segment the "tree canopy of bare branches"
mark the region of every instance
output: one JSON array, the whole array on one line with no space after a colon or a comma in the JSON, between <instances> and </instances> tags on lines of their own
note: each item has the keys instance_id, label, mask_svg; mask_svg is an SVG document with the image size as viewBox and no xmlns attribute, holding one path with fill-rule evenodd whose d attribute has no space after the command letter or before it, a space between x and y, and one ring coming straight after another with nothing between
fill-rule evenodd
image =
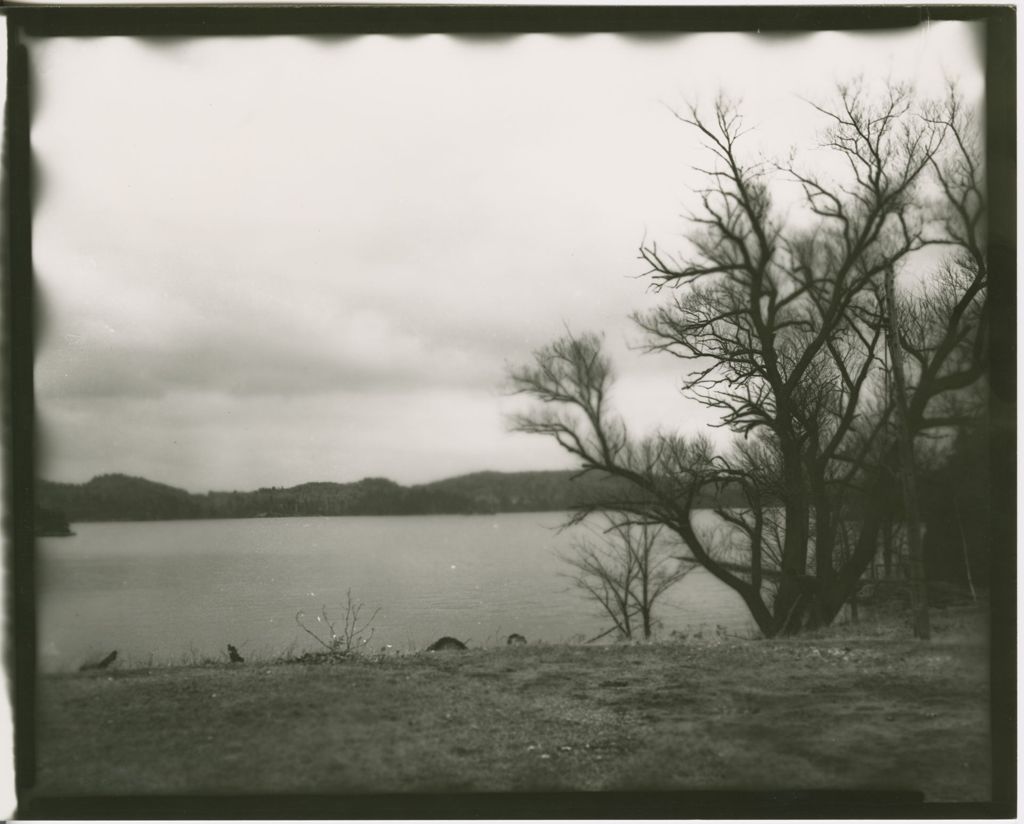
<instances>
[{"instance_id":1,"label":"tree canopy of bare branches","mask_svg":"<svg viewBox=\"0 0 1024 824\"><path fill-rule=\"evenodd\" d=\"M682 393L716 412L734 436L732 447L716 455L707 438L662 434L636 440L608 403L614 373L597 334L567 335L536 352L532 363L510 371L513 388L542 402L513 422L515 429L550 436L579 461L582 471L601 471L629 482L629 490L578 512L577 519L603 507L676 532L693 560L742 596L764 635L791 633L833 621L875 555L883 522L898 509L900 472L914 472L897 450L887 333L886 276L898 278L899 351L906 354L905 421L912 438L970 424L982 410L987 341L984 164L974 118L952 88L944 103L922 105L908 87L893 85L876 94L859 82L840 86L831 105L814 105L824 124L821 148L836 160L827 174L800 166L798 153L785 164L750 160L740 107L720 98L709 114L692 107L676 117L701 137L707 154L685 250L670 254L653 242L640 248L651 284L664 298L658 308L635 317L649 352L671 354L685 366ZM697 535L692 516L703 495L722 487L741 491L747 505L718 512L744 538L744 558ZM778 202L781 187L800 191L802 221L788 220Z\"/></svg>"}]
</instances>

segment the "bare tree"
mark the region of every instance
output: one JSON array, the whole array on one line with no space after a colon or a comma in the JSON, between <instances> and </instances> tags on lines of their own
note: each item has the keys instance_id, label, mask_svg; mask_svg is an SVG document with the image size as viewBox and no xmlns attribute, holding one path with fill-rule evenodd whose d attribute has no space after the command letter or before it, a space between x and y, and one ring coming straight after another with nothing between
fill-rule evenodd
<instances>
[{"instance_id":1,"label":"bare tree","mask_svg":"<svg viewBox=\"0 0 1024 824\"><path fill-rule=\"evenodd\" d=\"M630 518L605 514L605 528L590 538L582 538L576 541L573 552L562 557L573 569L571 577L575 585L599 605L612 622L612 628L596 638L615 632L620 638L633 639L638 632L646 640L651 639L655 626L654 607L661 595L686 575L694 566L681 564L661 539L662 526L643 523L634 523Z\"/></svg>"},{"instance_id":2,"label":"bare tree","mask_svg":"<svg viewBox=\"0 0 1024 824\"><path fill-rule=\"evenodd\" d=\"M830 622L853 593L874 556L883 525L899 495L898 476L915 468L900 465L889 390L885 273L909 270L927 245L951 247L944 307L926 311L926 291L907 289L900 300L911 306L900 343L916 365L907 374L905 421L912 438L947 421L932 414L944 399L975 384L983 373L985 263L980 233L984 204L971 125L954 93L944 106L920 111L909 88L893 85L880 95L870 95L863 84L840 86L835 106L816 107L826 122L823 146L841 161L841 171L827 176L786 164L748 161L740 150L747 131L736 107L721 98L707 119L695 107L677 117L702 137L709 157L686 250L671 255L652 243L641 248L653 286L667 295L659 308L635 318L651 352L669 353L689 365L682 392L717 412L738 441L720 456L703 440L662 434L637 443L607 405L612 369L595 335L568 336L535 353L534 365L511 371L514 388L545 403L515 421L518 430L549 435L580 460L583 471L599 470L629 482L631 494L618 493L604 505L668 527L686 543L690 557L742 596L763 633L774 636ZM691 515L702 494L725 487L741 491L748 506L718 512L746 536L745 563L696 535ZM772 197L779 184L798 187L808 228L787 224Z\"/></svg>"}]
</instances>

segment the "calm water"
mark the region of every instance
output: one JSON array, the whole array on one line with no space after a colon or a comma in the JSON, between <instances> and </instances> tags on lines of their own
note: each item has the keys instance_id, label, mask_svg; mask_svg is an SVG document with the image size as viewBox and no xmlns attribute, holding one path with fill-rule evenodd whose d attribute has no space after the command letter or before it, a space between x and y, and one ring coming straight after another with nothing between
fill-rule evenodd
<instances>
[{"instance_id":1,"label":"calm water","mask_svg":"<svg viewBox=\"0 0 1024 824\"><path fill-rule=\"evenodd\" d=\"M291 646L312 650L316 645L294 622L300 609L312 620L325 604L332 619L343 619L346 589L366 603L365 616L379 606L371 650L388 643L401 650L418 649L447 634L477 645L503 643L508 633L519 632L532 641L558 642L596 635L608 626L598 610L573 588L557 552L570 550L581 530L558 533L560 512L476 516L358 517L75 524L75 537L39 540L39 664L44 671L73 669L114 649L128 662L179 662L195 656L220 657L229 642L246 655L277 655ZM665 635L671 630L720 625L740 632L753 626L739 597L701 570L695 570L665 596L659 611Z\"/></svg>"}]
</instances>

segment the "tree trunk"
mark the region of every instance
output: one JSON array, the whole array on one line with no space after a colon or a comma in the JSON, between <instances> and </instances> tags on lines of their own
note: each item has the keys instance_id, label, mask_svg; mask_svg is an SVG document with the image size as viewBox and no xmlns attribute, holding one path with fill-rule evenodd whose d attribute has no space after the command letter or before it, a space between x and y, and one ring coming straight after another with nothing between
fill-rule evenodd
<instances>
[{"instance_id":1,"label":"tree trunk","mask_svg":"<svg viewBox=\"0 0 1024 824\"><path fill-rule=\"evenodd\" d=\"M815 576L821 587L826 589L831 586L835 568L834 563L836 544L836 526L833 522L833 516L832 509L825 490L821 485L816 484L814 499L815 507Z\"/></svg>"},{"instance_id":2,"label":"tree trunk","mask_svg":"<svg viewBox=\"0 0 1024 824\"><path fill-rule=\"evenodd\" d=\"M973 601L977 603L977 596L973 581L970 560L967 543L959 510L954 492L952 498L954 513L957 522L965 567L967 581Z\"/></svg>"},{"instance_id":3,"label":"tree trunk","mask_svg":"<svg viewBox=\"0 0 1024 824\"><path fill-rule=\"evenodd\" d=\"M873 562L877 553L878 537L882 521L881 515L877 509L869 509L860 524L860 528L853 550L848 559L834 576L832 586L821 591L819 600L826 623L831 623L842 608L854 595L864 573ZM879 506L885 506L880 501Z\"/></svg>"},{"instance_id":4,"label":"tree trunk","mask_svg":"<svg viewBox=\"0 0 1024 824\"><path fill-rule=\"evenodd\" d=\"M901 347L898 338L898 323L894 287L894 271L890 268L886 273L885 283L888 308L888 323L887 338L892 360L892 370L895 386L895 401L899 430L900 475L904 501L904 518L906 524L910 571L914 634L916 638L926 640L930 638L930 629L919 508L914 467L913 444L907 418L907 399Z\"/></svg>"},{"instance_id":5,"label":"tree trunk","mask_svg":"<svg viewBox=\"0 0 1024 824\"><path fill-rule=\"evenodd\" d=\"M767 608L759 593L754 593L752 589L748 592L739 592L763 636L767 638L775 637L778 633L779 627L774 615Z\"/></svg>"},{"instance_id":6,"label":"tree trunk","mask_svg":"<svg viewBox=\"0 0 1024 824\"><path fill-rule=\"evenodd\" d=\"M789 455L784 452L783 457L786 489L785 512L785 532L782 551L780 584L772 608L773 615L779 632L783 634L791 634L799 630L803 623L803 615L808 606L806 588L807 552L809 536L809 519L810 509L804 487L800 455Z\"/></svg>"},{"instance_id":7,"label":"tree trunk","mask_svg":"<svg viewBox=\"0 0 1024 824\"><path fill-rule=\"evenodd\" d=\"M648 533L648 526L643 524L640 538L641 544L640 554L641 560L641 612L644 640L650 640L652 633L652 606L650 594L650 558L652 547L652 542Z\"/></svg>"},{"instance_id":8,"label":"tree trunk","mask_svg":"<svg viewBox=\"0 0 1024 824\"><path fill-rule=\"evenodd\" d=\"M849 538L847 526L847 522L840 516L837 524L838 544L841 548L841 570L851 564L851 555L849 545ZM852 593L847 602L850 607L850 623L858 623L858 604L857 597L861 578L859 576ZM872 559L868 569L874 570L874 557Z\"/></svg>"},{"instance_id":9,"label":"tree trunk","mask_svg":"<svg viewBox=\"0 0 1024 824\"><path fill-rule=\"evenodd\" d=\"M883 574L885 580L891 580L892 576L893 546L893 527L891 514L888 514L885 520L883 542Z\"/></svg>"}]
</instances>

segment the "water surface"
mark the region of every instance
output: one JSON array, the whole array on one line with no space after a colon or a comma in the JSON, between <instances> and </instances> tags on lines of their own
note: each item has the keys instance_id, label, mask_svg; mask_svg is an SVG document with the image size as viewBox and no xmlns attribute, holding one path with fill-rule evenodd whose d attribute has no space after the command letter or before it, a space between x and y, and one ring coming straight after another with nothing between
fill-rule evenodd
<instances>
[{"instance_id":1,"label":"water surface","mask_svg":"<svg viewBox=\"0 0 1024 824\"><path fill-rule=\"evenodd\" d=\"M167 663L222 656L228 642L248 656L274 656L291 647L310 650L317 645L296 625L295 614L302 609L311 628L322 607L341 625L348 588L364 605L364 618L380 606L369 648L421 649L444 634L478 645L502 643L508 634L518 632L533 641L559 642L593 637L610 625L597 608L573 587L559 553L570 552L582 528L558 532L565 513L521 513L477 516L344 517L74 524L75 537L39 540L39 664L44 671L73 669L116 648L122 661ZM746 609L738 597L702 570L693 571L669 593L658 611L664 623L660 633L721 625L739 633L753 627Z\"/></svg>"}]
</instances>

